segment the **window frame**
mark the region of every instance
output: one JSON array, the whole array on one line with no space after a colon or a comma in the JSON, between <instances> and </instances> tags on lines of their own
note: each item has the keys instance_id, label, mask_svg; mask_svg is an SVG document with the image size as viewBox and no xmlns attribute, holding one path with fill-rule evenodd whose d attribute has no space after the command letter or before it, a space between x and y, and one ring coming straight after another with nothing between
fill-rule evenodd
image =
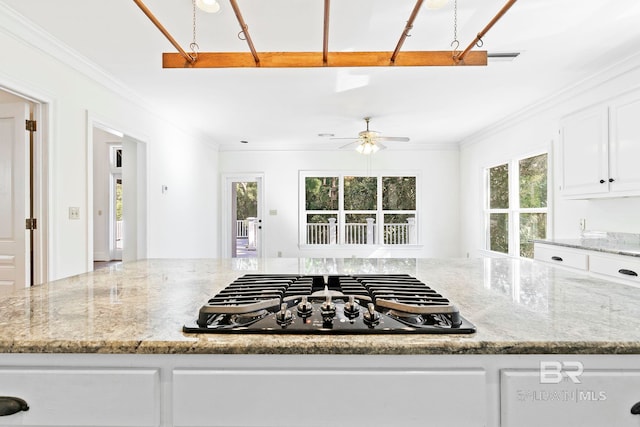
<instances>
[{"instance_id":1,"label":"window frame","mask_svg":"<svg viewBox=\"0 0 640 427\"><path fill-rule=\"evenodd\" d=\"M483 238L482 250L493 256L507 256L521 258L527 258L520 255L520 214L535 213L546 213L546 239L551 235L552 215L551 203L553 199L552 188L552 162L551 149L542 149L529 152L525 155L521 155L504 161L494 163L483 168ZM520 208L520 161L545 154L547 158L547 203L545 208ZM489 173L490 169L507 164L508 171L508 208L490 208L490 194ZM499 252L491 249L490 222L490 214L507 214L508 226L508 253Z\"/></svg>"},{"instance_id":2,"label":"window frame","mask_svg":"<svg viewBox=\"0 0 640 427\"><path fill-rule=\"evenodd\" d=\"M380 171L375 173L364 171L309 170L311 171L299 171L299 224L298 241L299 247L309 247L342 246L353 247L357 246L374 247L403 247L416 246L420 244L419 222L420 202L420 172L411 170L407 171ZM373 177L377 178L376 196L377 200L375 210L346 210L344 204L344 177ZM383 210L383 190L382 179L386 177L410 177L415 178L415 210ZM306 210L306 180L310 177L338 177L338 210ZM416 239L415 243L399 244L384 244L384 214L413 214L415 219ZM336 243L318 244L307 243L307 235L306 230L307 218L308 214L317 214L336 215L337 219L338 234ZM374 240L373 244L359 243L345 243L345 229L346 215L353 214L365 214L372 213L375 217L375 225Z\"/></svg>"}]
</instances>

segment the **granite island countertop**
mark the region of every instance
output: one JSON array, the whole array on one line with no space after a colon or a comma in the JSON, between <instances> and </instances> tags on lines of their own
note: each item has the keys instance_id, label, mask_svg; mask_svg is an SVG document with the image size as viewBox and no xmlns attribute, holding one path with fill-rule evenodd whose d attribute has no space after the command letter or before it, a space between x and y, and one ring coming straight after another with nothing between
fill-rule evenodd
<instances>
[{"instance_id":1,"label":"granite island countertop","mask_svg":"<svg viewBox=\"0 0 640 427\"><path fill-rule=\"evenodd\" d=\"M504 258L452 259L278 259L146 260L126 263L23 290L0 293L0 353L209 354L547 354L551 353L596 354L640 354L640 289L549 266L535 261ZM234 279L248 273L298 273L302 274L361 273L406 273L419 278L455 303L464 317L476 325L477 332L470 335L367 335L189 334L182 332L182 325L194 320L201 305Z\"/></svg>"}]
</instances>

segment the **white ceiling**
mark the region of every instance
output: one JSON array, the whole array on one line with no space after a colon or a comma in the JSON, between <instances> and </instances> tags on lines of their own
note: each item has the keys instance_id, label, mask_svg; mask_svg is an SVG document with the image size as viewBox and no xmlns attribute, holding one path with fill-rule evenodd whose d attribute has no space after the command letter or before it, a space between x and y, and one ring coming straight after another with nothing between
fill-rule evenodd
<instances>
[{"instance_id":1,"label":"white ceiling","mask_svg":"<svg viewBox=\"0 0 640 427\"><path fill-rule=\"evenodd\" d=\"M371 128L389 136L409 136L411 146L458 142L513 113L550 96L636 53L640 44L640 3L636 0L519 0L484 38L484 49L490 52L522 52L514 62L491 62L487 67L417 67L285 69L161 69L161 53L176 51L131 0L0 0L125 84L149 103L170 114L186 126L192 126L225 149L307 148L316 144L333 149L345 143L316 136L320 133L333 133L337 137L351 137L364 128L363 116L373 116ZM322 51L323 0L238 0L257 51ZM329 45L330 51L393 51L414 6L414 0L332 0ZM221 0L222 11L215 15L197 12L197 40L201 51L248 51L247 44L237 37L240 28L227 0ZM449 50L453 35L453 0L442 10L421 9L402 50ZM192 0L145 0L146 5L187 51L192 37ZM506 0L458 0L458 38L464 48L503 6Z\"/></svg>"}]
</instances>

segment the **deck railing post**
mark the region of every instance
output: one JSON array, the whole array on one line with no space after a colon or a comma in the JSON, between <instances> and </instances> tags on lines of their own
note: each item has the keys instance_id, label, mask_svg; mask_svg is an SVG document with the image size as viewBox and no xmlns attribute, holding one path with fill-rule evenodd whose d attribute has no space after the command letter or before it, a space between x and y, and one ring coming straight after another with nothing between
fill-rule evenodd
<instances>
[{"instance_id":1,"label":"deck railing post","mask_svg":"<svg viewBox=\"0 0 640 427\"><path fill-rule=\"evenodd\" d=\"M374 223L375 219L373 218L366 218L367 225L366 226L366 244L374 244L375 242L375 227Z\"/></svg>"},{"instance_id":2,"label":"deck railing post","mask_svg":"<svg viewBox=\"0 0 640 427\"><path fill-rule=\"evenodd\" d=\"M416 244L417 242L416 217L411 217L407 219L408 225L408 243L411 244Z\"/></svg>"},{"instance_id":3,"label":"deck railing post","mask_svg":"<svg viewBox=\"0 0 640 427\"><path fill-rule=\"evenodd\" d=\"M337 231L336 218L330 218L328 219L329 223L329 244L336 244L337 242Z\"/></svg>"},{"instance_id":4,"label":"deck railing post","mask_svg":"<svg viewBox=\"0 0 640 427\"><path fill-rule=\"evenodd\" d=\"M247 217L248 225L248 248L251 249L255 249L256 247L256 234L257 226L256 228L257 223L255 217L249 217L248 219Z\"/></svg>"}]
</instances>

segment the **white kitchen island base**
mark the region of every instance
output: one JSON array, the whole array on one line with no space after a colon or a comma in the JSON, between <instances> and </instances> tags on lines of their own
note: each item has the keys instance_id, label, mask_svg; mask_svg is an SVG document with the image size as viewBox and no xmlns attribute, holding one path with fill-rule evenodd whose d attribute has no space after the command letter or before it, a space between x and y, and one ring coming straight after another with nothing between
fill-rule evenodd
<instances>
[{"instance_id":1,"label":"white kitchen island base","mask_svg":"<svg viewBox=\"0 0 640 427\"><path fill-rule=\"evenodd\" d=\"M0 426L131 426L300 427L315 426L500 426L640 426L640 415L633 415L630 410L640 399L640 355L287 355L124 355L102 354L0 354L0 395L20 397L29 403L29 410L0 418Z\"/></svg>"}]
</instances>

